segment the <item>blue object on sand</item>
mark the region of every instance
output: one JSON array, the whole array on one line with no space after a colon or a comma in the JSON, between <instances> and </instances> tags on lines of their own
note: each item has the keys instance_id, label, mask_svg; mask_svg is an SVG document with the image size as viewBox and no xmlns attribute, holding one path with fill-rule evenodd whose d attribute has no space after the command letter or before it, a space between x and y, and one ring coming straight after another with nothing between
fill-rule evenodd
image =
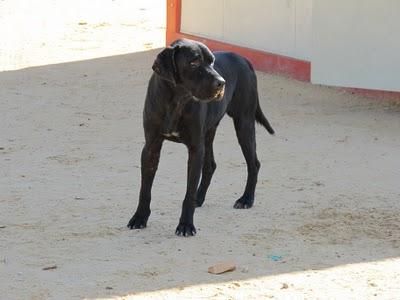
<instances>
[{"instance_id":1,"label":"blue object on sand","mask_svg":"<svg viewBox=\"0 0 400 300\"><path fill-rule=\"evenodd\" d=\"M278 255L268 255L268 259L269 258L273 261L278 262L276 261L280 261L282 260L282 256Z\"/></svg>"}]
</instances>

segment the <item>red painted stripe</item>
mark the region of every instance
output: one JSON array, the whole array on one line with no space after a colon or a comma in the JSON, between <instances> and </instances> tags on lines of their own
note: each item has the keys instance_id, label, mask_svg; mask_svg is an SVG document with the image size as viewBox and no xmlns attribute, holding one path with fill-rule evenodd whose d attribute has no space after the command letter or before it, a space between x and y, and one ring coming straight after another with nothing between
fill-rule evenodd
<instances>
[{"instance_id":1,"label":"red painted stripe","mask_svg":"<svg viewBox=\"0 0 400 300\"><path fill-rule=\"evenodd\" d=\"M366 89L358 88L344 88L345 91L356 94L364 96L370 98L380 99L393 100L400 100L400 92L391 91L377 90Z\"/></svg>"},{"instance_id":2,"label":"red painted stripe","mask_svg":"<svg viewBox=\"0 0 400 300\"><path fill-rule=\"evenodd\" d=\"M173 41L179 38L186 38L199 41L204 43L212 50L231 51L239 54L247 58L257 70L274 73L290 77L299 80L309 82L311 71L309 62L288 57L265 52L248 48L217 41L205 38L182 33L176 33L171 35L169 40Z\"/></svg>"},{"instance_id":3,"label":"red painted stripe","mask_svg":"<svg viewBox=\"0 0 400 300\"><path fill-rule=\"evenodd\" d=\"M180 32L181 20L181 0L167 0L167 14L166 35L166 39L167 45L171 44L175 39L174 40L174 35Z\"/></svg>"}]
</instances>

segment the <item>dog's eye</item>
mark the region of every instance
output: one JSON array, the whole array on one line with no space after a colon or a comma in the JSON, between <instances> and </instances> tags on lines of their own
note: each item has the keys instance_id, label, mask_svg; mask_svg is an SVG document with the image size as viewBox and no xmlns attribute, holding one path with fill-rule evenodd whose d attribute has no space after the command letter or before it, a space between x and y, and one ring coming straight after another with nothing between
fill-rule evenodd
<instances>
[{"instance_id":1,"label":"dog's eye","mask_svg":"<svg viewBox=\"0 0 400 300\"><path fill-rule=\"evenodd\" d=\"M190 66L193 68L195 68L199 67L201 63L200 59L196 59L190 62Z\"/></svg>"}]
</instances>

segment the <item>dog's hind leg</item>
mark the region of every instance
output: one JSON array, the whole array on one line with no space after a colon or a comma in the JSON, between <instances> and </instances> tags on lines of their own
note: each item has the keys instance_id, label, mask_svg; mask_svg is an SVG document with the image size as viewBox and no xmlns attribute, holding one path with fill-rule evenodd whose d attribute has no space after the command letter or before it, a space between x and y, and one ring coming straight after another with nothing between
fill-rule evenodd
<instances>
[{"instance_id":1,"label":"dog's hind leg","mask_svg":"<svg viewBox=\"0 0 400 300\"><path fill-rule=\"evenodd\" d=\"M246 185L245 190L242 196L235 202L234 207L239 209L252 207L254 201L255 189L257 181L258 173L260 167L260 163L257 158L256 151L255 124L255 119L245 116L240 117L234 118L234 123L237 137L244 156L247 164L247 169L248 173Z\"/></svg>"},{"instance_id":2,"label":"dog's hind leg","mask_svg":"<svg viewBox=\"0 0 400 300\"><path fill-rule=\"evenodd\" d=\"M197 207L201 207L204 202L207 191L216 168L216 164L214 158L213 147L213 143L217 127L214 127L207 132L205 139L205 155L202 172L201 182L199 187L197 191Z\"/></svg>"}]
</instances>

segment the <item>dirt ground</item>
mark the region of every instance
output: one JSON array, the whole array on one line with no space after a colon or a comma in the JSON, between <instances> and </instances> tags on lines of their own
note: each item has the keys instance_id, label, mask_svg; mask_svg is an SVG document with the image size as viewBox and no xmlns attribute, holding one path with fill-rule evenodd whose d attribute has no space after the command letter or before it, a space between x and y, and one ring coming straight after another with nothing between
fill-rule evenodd
<instances>
[{"instance_id":1,"label":"dirt ground","mask_svg":"<svg viewBox=\"0 0 400 300\"><path fill-rule=\"evenodd\" d=\"M226 116L218 129L215 143L217 168L204 206L196 211L195 218L198 234L191 238L175 237L174 232L178 220L186 183L186 150L183 145L166 142L163 148L160 165L153 188L152 212L146 229L130 231L125 227L137 204L140 181L140 152L144 141L141 123L144 97L153 59L164 42L165 1L98 1L98 11L79 10L82 1L70 1L80 14L65 14L64 19L54 18L60 25L54 33L27 36L23 49L16 47L23 42L14 40L15 56L10 45L1 55L1 70L13 70L0 73L0 280L1 299L396 299L400 292L400 104L346 94L336 89L312 85L258 72L261 106L278 134L272 138L262 127L257 127L258 156L261 163L255 206L249 210L233 210L233 203L243 192L246 168L230 118ZM1 1L0 28L17 18L19 5L28 13L27 1ZM233 260L238 268L221 276L207 273L208 266L224 260ZM62 4L47 0L40 2L64 11ZM117 18L118 13L124 16L122 21Z\"/></svg>"}]
</instances>

